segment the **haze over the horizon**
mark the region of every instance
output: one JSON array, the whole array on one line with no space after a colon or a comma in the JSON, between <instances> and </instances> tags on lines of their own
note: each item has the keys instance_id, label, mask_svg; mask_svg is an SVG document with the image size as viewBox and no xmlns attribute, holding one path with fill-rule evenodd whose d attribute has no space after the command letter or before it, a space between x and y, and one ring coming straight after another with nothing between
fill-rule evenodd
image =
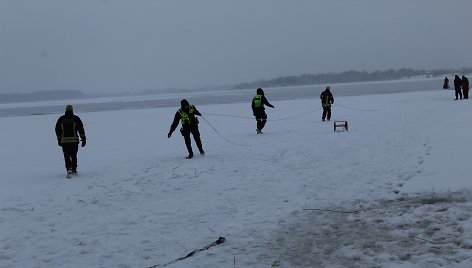
<instances>
[{"instance_id":1,"label":"haze over the horizon","mask_svg":"<svg viewBox=\"0 0 472 268\"><path fill-rule=\"evenodd\" d=\"M363 70L370 71L394 68L408 68L429 69L470 67L472 63L470 48L472 37L469 30L472 0L445 1L441 0L351 1L347 0L325 1L300 0L294 1L270 0L201 0L197 1L169 0L162 1L90 0L77 1L67 0L0 0L0 93L24 92L59 89L77 89L87 92L115 92L176 87L190 87L228 85L287 75Z\"/></svg>"}]
</instances>

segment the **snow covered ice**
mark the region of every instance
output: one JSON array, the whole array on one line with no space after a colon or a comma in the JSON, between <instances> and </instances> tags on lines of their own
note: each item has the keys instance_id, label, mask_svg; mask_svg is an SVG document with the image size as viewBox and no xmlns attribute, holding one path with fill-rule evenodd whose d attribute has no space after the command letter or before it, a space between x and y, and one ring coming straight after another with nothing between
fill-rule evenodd
<instances>
[{"instance_id":1,"label":"snow covered ice","mask_svg":"<svg viewBox=\"0 0 472 268\"><path fill-rule=\"evenodd\" d=\"M84 121L88 145L78 151L78 176L66 180L61 150L57 145L53 129L59 114L31 116L0 117L0 267L148 267L169 263L222 237L227 240L223 243L166 267L472 267L472 166L470 162L470 143L472 104L469 100L453 101L453 91L437 90L404 93L337 97L335 84L332 89L335 99L332 122L322 122L319 98L274 101L266 90L267 99L277 108L267 110L269 118L263 135L256 135L250 107L251 93L245 103L219 104L201 104L193 102L212 126L231 143L221 137L204 120L200 120L200 130L206 155L187 160L183 139L177 131L169 140L166 135L179 102L174 107L90 112L74 111ZM333 120L349 121L349 132L333 132ZM214 116L219 114L233 115L241 117Z\"/></svg>"}]
</instances>

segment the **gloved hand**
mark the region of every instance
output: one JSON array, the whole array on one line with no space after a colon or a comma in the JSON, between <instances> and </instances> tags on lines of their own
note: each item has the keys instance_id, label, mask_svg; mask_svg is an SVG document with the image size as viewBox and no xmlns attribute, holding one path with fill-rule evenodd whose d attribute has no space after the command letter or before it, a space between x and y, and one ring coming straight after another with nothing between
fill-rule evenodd
<instances>
[{"instance_id":1,"label":"gloved hand","mask_svg":"<svg viewBox=\"0 0 472 268\"><path fill-rule=\"evenodd\" d=\"M86 140L84 139L82 139L82 142L81 147L84 147L86 144Z\"/></svg>"},{"instance_id":2,"label":"gloved hand","mask_svg":"<svg viewBox=\"0 0 472 268\"><path fill-rule=\"evenodd\" d=\"M172 133L170 131L167 136L169 139L171 137Z\"/></svg>"}]
</instances>

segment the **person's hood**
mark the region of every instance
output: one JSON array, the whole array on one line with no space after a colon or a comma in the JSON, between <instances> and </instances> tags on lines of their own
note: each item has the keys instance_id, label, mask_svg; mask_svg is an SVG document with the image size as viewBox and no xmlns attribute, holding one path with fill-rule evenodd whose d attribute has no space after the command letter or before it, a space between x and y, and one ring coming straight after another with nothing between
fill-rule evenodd
<instances>
[{"instance_id":1,"label":"person's hood","mask_svg":"<svg viewBox=\"0 0 472 268\"><path fill-rule=\"evenodd\" d=\"M65 110L65 114L68 115L73 115L73 106L71 105L67 105Z\"/></svg>"},{"instance_id":2,"label":"person's hood","mask_svg":"<svg viewBox=\"0 0 472 268\"><path fill-rule=\"evenodd\" d=\"M181 102L181 107L188 106L189 106L189 102L185 99L182 99Z\"/></svg>"}]
</instances>

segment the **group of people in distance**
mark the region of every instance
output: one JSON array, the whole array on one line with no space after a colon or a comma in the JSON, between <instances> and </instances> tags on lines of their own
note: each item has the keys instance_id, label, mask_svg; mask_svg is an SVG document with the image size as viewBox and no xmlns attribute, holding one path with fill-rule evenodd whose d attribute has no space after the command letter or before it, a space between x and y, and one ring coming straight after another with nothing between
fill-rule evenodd
<instances>
[{"instance_id":1,"label":"group of people in distance","mask_svg":"<svg viewBox=\"0 0 472 268\"><path fill-rule=\"evenodd\" d=\"M58 144L62 149L68 178L72 175L77 175L77 154L80 141L83 148L86 144L86 137L83 122L78 116L74 114L72 105L66 105L65 114L59 117L55 126L55 131ZM186 99L182 99L180 107L175 114L169 131L166 137L170 138L180 122L181 126L180 132L184 138L188 153L187 159L192 159L194 155L193 153L190 136L192 135L201 155L205 155L198 127L199 122L197 116L202 116L195 106L190 104ZM262 131L267 121L267 115L265 111L265 106L275 108L267 99L262 88L258 88L251 104L253 114L256 120L256 134L263 134ZM321 103L323 110L322 117L322 121L331 120L331 105L335 102L329 86L320 94Z\"/></svg>"},{"instance_id":2,"label":"group of people in distance","mask_svg":"<svg viewBox=\"0 0 472 268\"><path fill-rule=\"evenodd\" d=\"M455 96L455 100L462 99L468 99L469 87L469 83L468 79L464 74L461 79L458 75L455 75L454 82ZM447 76L444 78L443 89L449 89L449 80Z\"/></svg>"}]
</instances>

